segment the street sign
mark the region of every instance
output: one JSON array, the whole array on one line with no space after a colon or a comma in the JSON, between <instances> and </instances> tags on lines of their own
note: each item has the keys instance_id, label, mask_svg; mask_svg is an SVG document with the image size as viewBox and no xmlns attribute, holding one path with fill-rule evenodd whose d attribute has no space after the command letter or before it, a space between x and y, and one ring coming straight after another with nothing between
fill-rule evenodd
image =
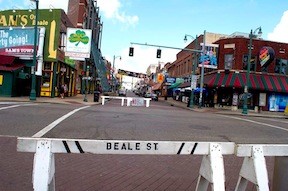
<instances>
[{"instance_id":1,"label":"street sign","mask_svg":"<svg viewBox=\"0 0 288 191\"><path fill-rule=\"evenodd\" d=\"M133 98L131 102L131 105L134 106L144 106L144 99L142 98Z\"/></svg>"}]
</instances>

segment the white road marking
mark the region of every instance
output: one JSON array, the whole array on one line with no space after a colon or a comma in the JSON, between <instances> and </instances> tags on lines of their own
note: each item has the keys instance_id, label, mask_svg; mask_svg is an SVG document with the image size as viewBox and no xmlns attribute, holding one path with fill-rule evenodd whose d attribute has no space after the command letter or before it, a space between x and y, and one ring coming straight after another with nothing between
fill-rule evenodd
<instances>
[{"instance_id":1,"label":"white road marking","mask_svg":"<svg viewBox=\"0 0 288 191\"><path fill-rule=\"evenodd\" d=\"M1 107L0 110L3 110L17 107L22 106L20 105L11 105L13 106Z\"/></svg>"},{"instance_id":2,"label":"white road marking","mask_svg":"<svg viewBox=\"0 0 288 191\"><path fill-rule=\"evenodd\" d=\"M5 107L1 107L0 110L3 110L17 107L22 106L28 106L39 105L37 104L32 103L32 104L29 103L27 104L18 105L20 104L16 105L14 105Z\"/></svg>"},{"instance_id":3,"label":"white road marking","mask_svg":"<svg viewBox=\"0 0 288 191\"><path fill-rule=\"evenodd\" d=\"M278 119L264 118L261 118L265 120L278 122L283 123L287 123L288 125L288 120L284 121L283 119L283 121Z\"/></svg>"},{"instance_id":4,"label":"white road marking","mask_svg":"<svg viewBox=\"0 0 288 191\"><path fill-rule=\"evenodd\" d=\"M64 120L72 115L77 112L83 109L85 109L91 106L85 106L74 110L59 118L41 130L32 136L32 137L39 138L41 137L51 130L60 123Z\"/></svg>"},{"instance_id":5,"label":"white road marking","mask_svg":"<svg viewBox=\"0 0 288 191\"><path fill-rule=\"evenodd\" d=\"M221 115L221 116L234 119L245 121L257 124L266 126L278 129L285 131L287 131L288 133L288 129L286 128L285 128L278 126L273 125L264 123L251 120L250 119L246 119L238 117L229 116L225 115Z\"/></svg>"}]
</instances>

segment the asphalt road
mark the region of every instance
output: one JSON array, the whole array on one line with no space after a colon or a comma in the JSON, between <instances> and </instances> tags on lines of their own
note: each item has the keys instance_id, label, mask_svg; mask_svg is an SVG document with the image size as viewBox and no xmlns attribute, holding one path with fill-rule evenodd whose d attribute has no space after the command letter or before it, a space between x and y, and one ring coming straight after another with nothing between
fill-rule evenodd
<instances>
[{"instance_id":1,"label":"asphalt road","mask_svg":"<svg viewBox=\"0 0 288 191\"><path fill-rule=\"evenodd\" d=\"M121 107L120 100L111 100L103 106L101 105L96 105L89 107L83 107L83 105L75 104L68 105L40 103L39 104L13 103L4 105L0 105L0 135L27 137L72 138L91 139L131 140L178 141L209 141L247 143L288 143L288 124L287 119L258 118L251 118L243 116L239 116L221 115L213 113L204 112L197 112L186 110L169 105L165 102L160 102L152 101L150 108L142 107ZM53 127L48 130L42 130L52 124ZM53 126L56 120L58 123ZM44 131L39 134L40 130ZM66 116L70 113L72 115Z\"/></svg>"},{"instance_id":2,"label":"asphalt road","mask_svg":"<svg viewBox=\"0 0 288 191\"><path fill-rule=\"evenodd\" d=\"M108 140L180 141L234 142L239 143L278 143L288 144L288 130L287 119L260 118L254 118L242 116L220 115L212 112L197 112L183 109L170 105L165 102L151 102L151 107L121 107L120 100L112 100L103 105L85 106L81 104L57 104L39 103L35 104L19 103L10 103L0 104L0 151L1 155L0 170L0 190L32 190L32 180L33 153L16 153L16 140L10 137L40 137ZM197 178L201 161L201 156L175 156L99 155L95 157L91 155L67 155L61 154L56 156L56 190L159 190L194 190L197 182ZM226 190L234 190L242 162L241 158L233 156L224 157L226 180ZM267 157L270 186L272 185L273 165L273 158ZM249 190L256 190L255 186L248 184Z\"/></svg>"}]
</instances>

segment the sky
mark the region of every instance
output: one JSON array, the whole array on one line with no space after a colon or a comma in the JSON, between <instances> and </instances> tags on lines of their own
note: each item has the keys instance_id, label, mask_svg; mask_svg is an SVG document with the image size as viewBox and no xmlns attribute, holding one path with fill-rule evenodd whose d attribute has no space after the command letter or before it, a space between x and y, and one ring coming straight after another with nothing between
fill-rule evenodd
<instances>
[{"instance_id":1,"label":"sky","mask_svg":"<svg viewBox=\"0 0 288 191\"><path fill-rule=\"evenodd\" d=\"M160 60L156 58L156 51L158 47L154 47L138 45L133 45L134 49L134 56L129 58L129 49L131 42L138 43L183 48L189 44L193 39L191 37L186 43L183 41L185 33L192 36L203 34L205 29L208 32L228 35L237 32L242 32L247 33L261 26L263 34L262 38L266 40L288 43L288 0L222 0L218 1L212 0L115 0L97 0L97 6L99 7L101 19L103 23L103 29L101 43L101 51L103 56L112 63L115 55L115 68L136 72L146 73L147 68L151 64L162 64L175 61L178 50L161 48L162 52ZM9 9L14 9L31 8L35 7L35 3L29 0L0 0L0 9L4 10ZM68 0L39 0L39 8L61 8L67 12Z\"/></svg>"}]
</instances>

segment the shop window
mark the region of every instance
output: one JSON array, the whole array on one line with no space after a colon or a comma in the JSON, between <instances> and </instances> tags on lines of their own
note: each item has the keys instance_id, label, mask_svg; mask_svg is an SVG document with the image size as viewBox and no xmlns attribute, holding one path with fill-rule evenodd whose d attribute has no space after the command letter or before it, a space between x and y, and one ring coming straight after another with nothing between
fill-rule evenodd
<instances>
[{"instance_id":1,"label":"shop window","mask_svg":"<svg viewBox=\"0 0 288 191\"><path fill-rule=\"evenodd\" d=\"M50 87L51 73L52 72L43 72L42 81L42 87Z\"/></svg>"},{"instance_id":2,"label":"shop window","mask_svg":"<svg viewBox=\"0 0 288 191\"><path fill-rule=\"evenodd\" d=\"M44 70L48 70L51 71L52 70L51 65L51 63L47 62L49 63L45 62L44 65Z\"/></svg>"},{"instance_id":3,"label":"shop window","mask_svg":"<svg viewBox=\"0 0 288 191\"><path fill-rule=\"evenodd\" d=\"M223 69L227 70L231 70L233 67L233 61L234 59L233 54L225 54L224 56L225 68Z\"/></svg>"},{"instance_id":4,"label":"shop window","mask_svg":"<svg viewBox=\"0 0 288 191\"><path fill-rule=\"evenodd\" d=\"M276 59L276 62L274 70L275 73L284 74L284 75L288 74L288 60L282 59Z\"/></svg>"},{"instance_id":5,"label":"shop window","mask_svg":"<svg viewBox=\"0 0 288 191\"><path fill-rule=\"evenodd\" d=\"M251 57L250 64L250 71L256 71L256 57L252 55ZM243 61L242 59L243 66L243 70L247 70L248 68L247 69L248 63L248 55L243 55Z\"/></svg>"}]
</instances>

